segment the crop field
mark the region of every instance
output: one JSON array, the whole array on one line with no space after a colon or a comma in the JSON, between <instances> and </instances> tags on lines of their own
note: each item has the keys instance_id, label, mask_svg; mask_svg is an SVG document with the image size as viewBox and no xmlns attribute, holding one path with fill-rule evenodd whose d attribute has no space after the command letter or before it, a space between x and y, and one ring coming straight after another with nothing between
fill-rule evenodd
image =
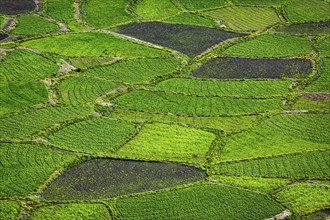
<instances>
[{"instance_id":1,"label":"crop field","mask_svg":"<svg viewBox=\"0 0 330 220\"><path fill-rule=\"evenodd\" d=\"M156 220L161 219L208 220L330 220L330 0L0 0L0 220Z\"/></svg>"},{"instance_id":2,"label":"crop field","mask_svg":"<svg viewBox=\"0 0 330 220\"><path fill-rule=\"evenodd\" d=\"M186 25L180 25L170 24L158 22L146 22L142 23L136 23L120 26L116 28L118 32L127 35L134 37L170 48L181 52L191 57L198 55L207 49L219 43L228 39L244 36L244 34L237 33L220 30L212 28L198 26ZM147 31L148 35L144 35Z\"/></svg>"},{"instance_id":3,"label":"crop field","mask_svg":"<svg viewBox=\"0 0 330 220\"><path fill-rule=\"evenodd\" d=\"M196 168L172 163L146 162L104 159L97 159L84 162L72 168L67 171L48 186L42 196L47 199L53 200L98 199L104 199L134 193L166 188L182 184L199 181L205 179L206 175L204 172Z\"/></svg>"},{"instance_id":4,"label":"crop field","mask_svg":"<svg viewBox=\"0 0 330 220\"><path fill-rule=\"evenodd\" d=\"M193 76L199 78L227 79L240 79L244 78L249 79L268 79L291 78L302 78L306 77L311 74L312 70L312 64L310 60L304 59L259 59L247 58L225 57L219 57L210 60L200 67L193 72Z\"/></svg>"}]
</instances>

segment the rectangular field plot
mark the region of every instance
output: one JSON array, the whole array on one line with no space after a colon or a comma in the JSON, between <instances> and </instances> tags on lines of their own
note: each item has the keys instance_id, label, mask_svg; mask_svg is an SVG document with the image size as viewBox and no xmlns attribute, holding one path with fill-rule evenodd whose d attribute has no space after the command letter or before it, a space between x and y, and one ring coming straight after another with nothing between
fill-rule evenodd
<instances>
[{"instance_id":1,"label":"rectangular field plot","mask_svg":"<svg viewBox=\"0 0 330 220\"><path fill-rule=\"evenodd\" d=\"M330 185L327 181L327 183L320 183L312 184L308 183L294 184L287 187L278 193L276 195L277 200L283 204L291 210L297 213L305 214L314 212L319 210L326 209L330 206L330 200L329 202L330 194Z\"/></svg>"},{"instance_id":2,"label":"rectangular field plot","mask_svg":"<svg viewBox=\"0 0 330 220\"><path fill-rule=\"evenodd\" d=\"M199 219L243 219L248 220L265 219L281 212L285 208L273 200L270 196L240 189L221 185L198 185L191 187L180 189L150 194L133 196L124 198L119 198L116 202L117 209L122 219L174 219L179 218L184 220Z\"/></svg>"},{"instance_id":3,"label":"rectangular field plot","mask_svg":"<svg viewBox=\"0 0 330 220\"><path fill-rule=\"evenodd\" d=\"M259 59L249 58L227 57L218 57L209 60L197 69L193 71L193 76L199 78L224 79L273 79L290 78L294 78L298 79L305 78L312 73L313 67L312 61L308 59ZM275 85L273 86L283 83L278 81L271 81ZM243 82L239 82L243 85L252 81L245 81ZM276 92L272 91L275 96Z\"/></svg>"},{"instance_id":4,"label":"rectangular field plot","mask_svg":"<svg viewBox=\"0 0 330 220\"><path fill-rule=\"evenodd\" d=\"M211 133L197 129L184 127L176 125L156 124L146 124L135 138L127 144L120 148L117 154L124 157L138 159L158 160L162 161L167 160L171 161L204 163L206 159L206 155L212 142L215 138L215 135Z\"/></svg>"},{"instance_id":5,"label":"rectangular field plot","mask_svg":"<svg viewBox=\"0 0 330 220\"><path fill-rule=\"evenodd\" d=\"M94 0L92 1L83 1L81 4L81 11L86 13L83 15L83 19L89 24L94 27L99 28L107 28L114 25L125 23L136 19L126 11L126 7L131 2L128 0Z\"/></svg>"},{"instance_id":6,"label":"rectangular field plot","mask_svg":"<svg viewBox=\"0 0 330 220\"><path fill-rule=\"evenodd\" d=\"M73 20L74 18L74 0L46 0L44 3L44 9L47 15L55 19L57 19L63 21Z\"/></svg>"},{"instance_id":7,"label":"rectangular field plot","mask_svg":"<svg viewBox=\"0 0 330 220\"><path fill-rule=\"evenodd\" d=\"M273 111L278 111L283 107L280 98L264 99L244 99L221 97L207 97L189 96L178 94L159 92L154 92L141 90L137 90L123 95L113 100L116 106L125 109L144 111L152 113L172 113L182 115L214 116L225 115L234 115L249 114Z\"/></svg>"},{"instance_id":8,"label":"rectangular field plot","mask_svg":"<svg viewBox=\"0 0 330 220\"><path fill-rule=\"evenodd\" d=\"M30 51L24 50L16 50L7 53L7 54L0 63L0 81L3 82L6 80L9 81L19 81L37 79L41 79L52 76L57 73L59 67L55 63L50 60L36 54Z\"/></svg>"},{"instance_id":9,"label":"rectangular field plot","mask_svg":"<svg viewBox=\"0 0 330 220\"><path fill-rule=\"evenodd\" d=\"M266 7L260 7L238 6L234 6L232 7L226 7L218 9L208 11L204 11L203 13L216 19L221 20L221 24L224 25L233 30L242 31L252 31L265 29L267 27L275 24L281 21L280 20L277 14L274 9Z\"/></svg>"},{"instance_id":10,"label":"rectangular field plot","mask_svg":"<svg viewBox=\"0 0 330 220\"><path fill-rule=\"evenodd\" d=\"M81 118L89 115L93 113L93 109L90 107L83 107L52 107L40 109L16 115L11 115L0 119L0 138L22 138L31 135L40 130L45 129L53 125L70 120L77 118Z\"/></svg>"},{"instance_id":11,"label":"rectangular field plot","mask_svg":"<svg viewBox=\"0 0 330 220\"><path fill-rule=\"evenodd\" d=\"M224 139L225 143L221 158L223 161L234 160L247 159L285 154L289 153L314 150L319 149L329 149L330 138L328 134L330 130L330 114L284 114L271 117L270 119L263 121L260 125L241 133L230 136Z\"/></svg>"},{"instance_id":12,"label":"rectangular field plot","mask_svg":"<svg viewBox=\"0 0 330 220\"><path fill-rule=\"evenodd\" d=\"M25 196L37 189L37 187L45 181L49 175L50 175L56 170L69 163L74 161L77 157L71 153L59 151L53 149L47 148L44 146L28 144L1 144L0 147L1 165L0 170L1 174L0 197L19 196Z\"/></svg>"},{"instance_id":13,"label":"rectangular field plot","mask_svg":"<svg viewBox=\"0 0 330 220\"><path fill-rule=\"evenodd\" d=\"M1 0L0 3L0 14L6 14L10 15L24 13L30 12L34 10L36 6L34 2L30 0L26 0L14 1L14 2L11 0Z\"/></svg>"},{"instance_id":14,"label":"rectangular field plot","mask_svg":"<svg viewBox=\"0 0 330 220\"><path fill-rule=\"evenodd\" d=\"M257 37L253 39L240 43L234 45L230 47L224 51L220 51L217 53L225 55L243 57L258 57L262 58L267 57L291 57L307 55L311 50L311 42L305 37L301 37L281 35L275 35L265 34Z\"/></svg>"},{"instance_id":15,"label":"rectangular field plot","mask_svg":"<svg viewBox=\"0 0 330 220\"><path fill-rule=\"evenodd\" d=\"M298 179L330 179L330 166L329 161L330 151L328 150L326 151L315 151L303 153L291 154L269 158L249 160L221 163L217 165L213 166L212 170L217 173L225 175L241 176L264 177Z\"/></svg>"},{"instance_id":16,"label":"rectangular field plot","mask_svg":"<svg viewBox=\"0 0 330 220\"><path fill-rule=\"evenodd\" d=\"M78 56L101 56L99 55L107 56L130 57L152 57L165 56L169 54L168 52L153 48L140 45L121 39L109 34L93 32L88 33L80 33L60 35L47 37L28 41L22 43L23 46L41 50L45 51L73 57Z\"/></svg>"},{"instance_id":17,"label":"rectangular field plot","mask_svg":"<svg viewBox=\"0 0 330 220\"><path fill-rule=\"evenodd\" d=\"M261 81L254 81L250 80L240 81L228 81L206 80L191 79L177 78L173 78L168 80L160 82L155 88L160 91L173 92L183 94L203 96L218 96L251 97L266 97L281 96L289 93L289 89L292 83L291 81L287 80L275 81L277 80Z\"/></svg>"},{"instance_id":18,"label":"rectangular field plot","mask_svg":"<svg viewBox=\"0 0 330 220\"><path fill-rule=\"evenodd\" d=\"M135 12L140 16L145 19L154 20L168 17L174 15L178 14L180 11L172 2L171 0L161 0L163 1L155 0L144 0L139 2L136 6L136 8Z\"/></svg>"},{"instance_id":19,"label":"rectangular field plot","mask_svg":"<svg viewBox=\"0 0 330 220\"><path fill-rule=\"evenodd\" d=\"M198 14L188 12L184 12L177 15L173 16L172 16L162 21L169 23L178 24L183 24L205 26L214 27L216 26L216 22L213 19L202 16L201 16Z\"/></svg>"},{"instance_id":20,"label":"rectangular field plot","mask_svg":"<svg viewBox=\"0 0 330 220\"><path fill-rule=\"evenodd\" d=\"M256 116L247 116L225 117L199 117L195 116L193 117L183 116L179 116L171 114L157 113L150 113L137 111L123 110L118 109L111 113L111 117L127 120L133 122L159 122L172 123L184 125L189 125L198 128L207 128L221 130L228 132L237 132L241 130L249 127L256 122L257 118Z\"/></svg>"},{"instance_id":21,"label":"rectangular field plot","mask_svg":"<svg viewBox=\"0 0 330 220\"><path fill-rule=\"evenodd\" d=\"M268 6L280 6L286 3L288 1L286 0L232 0L232 2L236 5L251 5Z\"/></svg>"},{"instance_id":22,"label":"rectangular field plot","mask_svg":"<svg viewBox=\"0 0 330 220\"><path fill-rule=\"evenodd\" d=\"M225 0L198 0L200 1L192 0L179 0L180 3L184 6L190 10L200 10L204 9L215 8L220 7L225 5Z\"/></svg>"},{"instance_id":23,"label":"rectangular field plot","mask_svg":"<svg viewBox=\"0 0 330 220\"><path fill-rule=\"evenodd\" d=\"M173 72L179 67L180 63L179 61L173 58L146 58L142 59L123 60L113 64L100 67L92 68L84 72L83 71L83 75L96 77L114 81L129 83L142 83L149 79L168 74Z\"/></svg>"},{"instance_id":24,"label":"rectangular field plot","mask_svg":"<svg viewBox=\"0 0 330 220\"><path fill-rule=\"evenodd\" d=\"M313 35L321 35L330 33L330 21L325 21L323 22L314 22L298 24L294 24L283 26L278 27L274 30L276 30L276 32L288 34L297 35L302 35L306 34Z\"/></svg>"},{"instance_id":25,"label":"rectangular field plot","mask_svg":"<svg viewBox=\"0 0 330 220\"><path fill-rule=\"evenodd\" d=\"M330 18L330 3L326 1L318 0L293 0L288 3L284 8L285 12L286 12L286 16L289 21L295 23L300 23L312 21L320 21L329 20Z\"/></svg>"}]
</instances>

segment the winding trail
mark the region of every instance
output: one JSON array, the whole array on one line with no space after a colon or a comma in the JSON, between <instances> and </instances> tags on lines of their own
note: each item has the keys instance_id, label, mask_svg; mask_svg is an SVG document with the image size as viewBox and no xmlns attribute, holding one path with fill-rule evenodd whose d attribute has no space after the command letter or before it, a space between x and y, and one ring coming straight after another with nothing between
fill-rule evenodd
<instances>
[{"instance_id":1,"label":"winding trail","mask_svg":"<svg viewBox=\"0 0 330 220\"><path fill-rule=\"evenodd\" d=\"M292 215L291 211L287 209L282 212L270 218L264 220L280 220L284 219L289 216Z\"/></svg>"}]
</instances>

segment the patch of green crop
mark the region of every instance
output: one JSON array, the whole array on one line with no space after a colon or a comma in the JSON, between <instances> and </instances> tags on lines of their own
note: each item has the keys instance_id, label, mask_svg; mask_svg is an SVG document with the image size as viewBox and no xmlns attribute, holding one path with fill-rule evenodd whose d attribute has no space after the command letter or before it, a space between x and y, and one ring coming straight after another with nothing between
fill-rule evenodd
<instances>
[{"instance_id":1,"label":"patch of green crop","mask_svg":"<svg viewBox=\"0 0 330 220\"><path fill-rule=\"evenodd\" d=\"M49 101L48 92L46 86L43 82L35 81L25 81L21 82L1 82L0 85L1 94L0 95L0 115L21 110L21 109L33 106L38 104L47 102Z\"/></svg>"},{"instance_id":2,"label":"patch of green crop","mask_svg":"<svg viewBox=\"0 0 330 220\"><path fill-rule=\"evenodd\" d=\"M93 68L86 71L83 74L87 76L92 76L109 80L128 83L142 83L149 79L168 74L173 72L179 67L180 63L179 61L173 58L146 58L144 59L135 59L124 61L126 60L120 61L110 65Z\"/></svg>"},{"instance_id":3,"label":"patch of green crop","mask_svg":"<svg viewBox=\"0 0 330 220\"><path fill-rule=\"evenodd\" d=\"M42 79L53 75L57 73L59 67L55 63L48 59L34 53L30 51L24 50L16 50L7 53L7 54L0 63L0 81L3 82L6 80L9 81L19 81L35 79Z\"/></svg>"},{"instance_id":4,"label":"patch of green crop","mask_svg":"<svg viewBox=\"0 0 330 220\"><path fill-rule=\"evenodd\" d=\"M259 58L268 57L290 57L307 55L311 50L311 42L305 37L301 37L281 35L276 35L264 34L253 39L240 43L234 45L230 47L223 52L219 51L220 54L233 56L248 57L261 57Z\"/></svg>"},{"instance_id":5,"label":"patch of green crop","mask_svg":"<svg viewBox=\"0 0 330 220\"><path fill-rule=\"evenodd\" d=\"M70 59L70 64L77 68L85 70L93 67L105 65L110 64L113 62L115 62L115 58L111 57L75 57Z\"/></svg>"},{"instance_id":6,"label":"patch of green crop","mask_svg":"<svg viewBox=\"0 0 330 220\"><path fill-rule=\"evenodd\" d=\"M282 26L276 27L275 30L277 32L286 34L297 35L302 35L306 34L311 35L325 35L329 33L330 33L330 21L327 21L323 22L314 22L293 24Z\"/></svg>"},{"instance_id":7,"label":"patch of green crop","mask_svg":"<svg viewBox=\"0 0 330 220\"><path fill-rule=\"evenodd\" d=\"M190 219L263 219L270 217L281 212L284 208L278 203L273 200L270 196L221 185L199 185L191 187L169 191L143 195L139 195L117 199L116 205L121 218L126 219L169 219L171 218Z\"/></svg>"},{"instance_id":8,"label":"patch of green crop","mask_svg":"<svg viewBox=\"0 0 330 220\"><path fill-rule=\"evenodd\" d=\"M171 113L183 115L212 116L229 115L248 114L273 111L279 110L283 107L280 98L264 99L243 99L227 97L214 97L192 96L188 96L180 94L176 94L160 92L155 92L138 90L123 95L113 100L114 104L120 108L127 109L150 112L151 113Z\"/></svg>"},{"instance_id":9,"label":"patch of green crop","mask_svg":"<svg viewBox=\"0 0 330 220\"><path fill-rule=\"evenodd\" d=\"M1 164L0 171L1 175L0 194L1 197L19 196L25 196L33 192L39 186L55 171L65 165L75 160L77 157L70 153L56 150L39 145L31 144L13 144L1 143L0 148Z\"/></svg>"},{"instance_id":10,"label":"patch of green crop","mask_svg":"<svg viewBox=\"0 0 330 220\"><path fill-rule=\"evenodd\" d=\"M106 28L111 26L128 22L135 20L135 18L126 11L126 7L131 2L128 0L95 0L91 1L83 1L81 7L81 11L85 12L83 19L92 26L99 28Z\"/></svg>"},{"instance_id":11,"label":"patch of green crop","mask_svg":"<svg viewBox=\"0 0 330 220\"><path fill-rule=\"evenodd\" d=\"M292 109L299 110L308 110L312 111L319 110L330 110L330 96L329 94L315 93L317 94L310 93L312 94L306 94L299 98L292 107ZM316 99L314 99L308 96L315 96ZM321 98L317 99L318 95Z\"/></svg>"},{"instance_id":12,"label":"patch of green crop","mask_svg":"<svg viewBox=\"0 0 330 220\"><path fill-rule=\"evenodd\" d=\"M160 1L156 0L144 0L137 4L136 9L136 13L143 18L153 20L169 17L179 13L181 11L170 1L172 0L164 0Z\"/></svg>"},{"instance_id":13,"label":"patch of green crop","mask_svg":"<svg viewBox=\"0 0 330 220\"><path fill-rule=\"evenodd\" d=\"M116 83L101 79L92 77L76 76L78 77L71 77L66 79L62 81L59 87L59 92L61 96L61 99L64 103L75 106L91 102L95 102L97 98L118 87L119 85Z\"/></svg>"},{"instance_id":14,"label":"patch of green crop","mask_svg":"<svg viewBox=\"0 0 330 220\"><path fill-rule=\"evenodd\" d=\"M198 0L200 1L192 0L179 0L180 3L188 9L191 10L200 10L214 8L220 7L225 5L225 0Z\"/></svg>"},{"instance_id":15,"label":"patch of green crop","mask_svg":"<svg viewBox=\"0 0 330 220\"><path fill-rule=\"evenodd\" d=\"M214 20L204 17L203 17L198 14L188 12L184 12L179 14L168 18L162 21L169 23L177 24L181 24L196 25L213 27L217 24L216 23Z\"/></svg>"},{"instance_id":16,"label":"patch of green crop","mask_svg":"<svg viewBox=\"0 0 330 220\"><path fill-rule=\"evenodd\" d=\"M162 82L156 85L156 89L162 91L172 92L185 94L189 95L212 96L222 96L245 97L264 97L281 96L289 93L289 89L292 82L289 80L280 80L256 81L252 80L236 81L230 81L208 80L191 79L177 78L173 78Z\"/></svg>"},{"instance_id":17,"label":"patch of green crop","mask_svg":"<svg viewBox=\"0 0 330 220\"><path fill-rule=\"evenodd\" d=\"M184 162L193 162L204 163L206 159L206 155L212 142L215 138L215 135L211 133L197 129L184 127L176 125L156 124L146 124L135 138L118 150L117 154L124 157L138 159L158 160L162 161L166 160Z\"/></svg>"},{"instance_id":18,"label":"patch of green crop","mask_svg":"<svg viewBox=\"0 0 330 220\"><path fill-rule=\"evenodd\" d=\"M289 1L289 2L284 8L286 15L287 18L290 22L299 23L307 22L312 21L320 21L329 20L330 18L330 3L325 1L319 0L292 0L294 1Z\"/></svg>"},{"instance_id":19,"label":"patch of green crop","mask_svg":"<svg viewBox=\"0 0 330 220\"><path fill-rule=\"evenodd\" d=\"M330 115L326 114L282 114L274 116L267 120L263 121L260 125L241 133L230 136L224 139L225 145L223 149L221 158L225 161L232 160L248 159L262 157L278 155L289 153L314 150L319 149L328 149L329 147L330 139L328 134L330 130Z\"/></svg>"},{"instance_id":20,"label":"patch of green crop","mask_svg":"<svg viewBox=\"0 0 330 220\"><path fill-rule=\"evenodd\" d=\"M281 156L260 159L246 160L242 161L226 162L221 163L212 167L212 171L216 173L225 175L244 176L275 178L303 179L329 179L330 173L330 169L329 161L330 151L329 150L325 151L315 151L303 153L290 154Z\"/></svg>"},{"instance_id":21,"label":"patch of green crop","mask_svg":"<svg viewBox=\"0 0 330 220\"><path fill-rule=\"evenodd\" d=\"M208 11L203 12L203 13L212 17L215 19L220 20L221 24L231 29L239 31L252 31L265 29L267 27L275 24L281 21L280 20L276 13L274 9L266 7L258 7L236 6L231 7L227 7Z\"/></svg>"},{"instance_id":22,"label":"patch of green crop","mask_svg":"<svg viewBox=\"0 0 330 220\"><path fill-rule=\"evenodd\" d=\"M218 182L227 185L240 187L252 190L255 190L269 193L285 185L290 183L290 181L285 179L273 178L262 178L258 177L242 176L239 177L235 176L214 175L208 178L212 182Z\"/></svg>"},{"instance_id":23,"label":"patch of green crop","mask_svg":"<svg viewBox=\"0 0 330 220\"><path fill-rule=\"evenodd\" d=\"M289 1L287 0L261 0L263 1L257 0L230 0L236 5L250 5L267 6L280 6Z\"/></svg>"},{"instance_id":24,"label":"patch of green crop","mask_svg":"<svg viewBox=\"0 0 330 220\"><path fill-rule=\"evenodd\" d=\"M0 138L11 138L26 137L33 134L38 131L45 129L53 125L70 120L87 116L93 113L93 109L90 107L84 107L81 106L77 107L49 107L36 110L16 115L11 115L0 119Z\"/></svg>"},{"instance_id":25,"label":"patch of green crop","mask_svg":"<svg viewBox=\"0 0 330 220\"><path fill-rule=\"evenodd\" d=\"M328 57L330 56L330 37L326 37L326 38L322 40L319 44L319 52L321 56Z\"/></svg>"},{"instance_id":26,"label":"patch of green crop","mask_svg":"<svg viewBox=\"0 0 330 220\"><path fill-rule=\"evenodd\" d=\"M157 57L166 55L170 54L168 52L153 48L144 46L137 44L121 39L109 34L94 32L88 32L90 33L85 33L65 34L61 35L53 36L27 41L22 43L23 46L41 50L48 52L51 52L73 57L78 56L105 56L132 57Z\"/></svg>"},{"instance_id":27,"label":"patch of green crop","mask_svg":"<svg viewBox=\"0 0 330 220\"><path fill-rule=\"evenodd\" d=\"M0 219L9 220L16 220L19 213L20 206L19 202L15 201L4 200L0 200Z\"/></svg>"},{"instance_id":28,"label":"patch of green crop","mask_svg":"<svg viewBox=\"0 0 330 220\"><path fill-rule=\"evenodd\" d=\"M289 186L285 188L276 195L277 200L283 204L291 210L297 213L304 214L327 208L330 206L330 200L329 202L330 194L330 184L315 184L303 183L301 184L294 184Z\"/></svg>"},{"instance_id":29,"label":"patch of green crop","mask_svg":"<svg viewBox=\"0 0 330 220\"><path fill-rule=\"evenodd\" d=\"M108 153L118 147L122 144L134 133L135 129L133 125L129 123L123 121L110 119L105 117L97 117L90 119L73 124L66 127L56 132L49 137L49 141L55 145L60 147L66 149L82 152L95 153Z\"/></svg>"},{"instance_id":30,"label":"patch of green crop","mask_svg":"<svg viewBox=\"0 0 330 220\"><path fill-rule=\"evenodd\" d=\"M85 200L106 199L124 195L168 188L203 180L206 178L205 172L193 167L186 166L174 163L165 163L122 160L104 159L94 159L82 163L69 169L56 179L47 187L42 196L46 200Z\"/></svg>"},{"instance_id":31,"label":"patch of green crop","mask_svg":"<svg viewBox=\"0 0 330 220\"><path fill-rule=\"evenodd\" d=\"M44 3L43 9L47 15L55 19L57 19L63 21L73 20L75 11L74 10L74 0L46 0Z\"/></svg>"},{"instance_id":32,"label":"patch of green crop","mask_svg":"<svg viewBox=\"0 0 330 220\"><path fill-rule=\"evenodd\" d=\"M151 113L136 111L117 109L115 111L111 112L111 116L117 118L127 120L133 122L159 122L172 123L184 125L187 125L198 128L201 127L213 129L223 130L227 132L237 132L241 130L245 129L249 127L257 120L257 116L247 116L225 117L199 117L195 116L191 117L187 116L180 116L172 114L156 113Z\"/></svg>"},{"instance_id":33,"label":"patch of green crop","mask_svg":"<svg viewBox=\"0 0 330 220\"><path fill-rule=\"evenodd\" d=\"M68 204L50 205L38 208L32 212L30 220L75 220L90 219L107 220L112 219L109 212L106 207L106 206L102 204L97 204L72 203Z\"/></svg>"},{"instance_id":34,"label":"patch of green crop","mask_svg":"<svg viewBox=\"0 0 330 220\"><path fill-rule=\"evenodd\" d=\"M28 35L36 35L44 33L48 33L54 31L59 28L59 26L38 16L30 14L26 14L28 15L21 15L18 19L18 24L16 27L12 32L13 34Z\"/></svg>"},{"instance_id":35,"label":"patch of green crop","mask_svg":"<svg viewBox=\"0 0 330 220\"><path fill-rule=\"evenodd\" d=\"M323 60L323 64L322 68L319 73L316 80L311 83L310 85L305 88L305 91L312 92L330 92L330 83L329 85L330 79L330 58L324 58Z\"/></svg>"}]
</instances>

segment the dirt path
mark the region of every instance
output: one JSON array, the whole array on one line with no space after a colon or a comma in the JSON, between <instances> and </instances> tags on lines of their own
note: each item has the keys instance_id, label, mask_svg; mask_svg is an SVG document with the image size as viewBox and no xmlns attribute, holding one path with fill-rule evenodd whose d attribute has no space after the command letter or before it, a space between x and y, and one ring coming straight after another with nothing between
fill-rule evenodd
<instances>
[{"instance_id":1,"label":"dirt path","mask_svg":"<svg viewBox=\"0 0 330 220\"><path fill-rule=\"evenodd\" d=\"M60 69L57 75L60 76L65 74L71 71L76 69L76 67L75 67L70 64L66 62L64 62L60 65Z\"/></svg>"},{"instance_id":2,"label":"dirt path","mask_svg":"<svg viewBox=\"0 0 330 220\"><path fill-rule=\"evenodd\" d=\"M75 19L78 21L80 21L81 17L80 11L80 7L79 2L74 2L75 14Z\"/></svg>"},{"instance_id":3,"label":"dirt path","mask_svg":"<svg viewBox=\"0 0 330 220\"><path fill-rule=\"evenodd\" d=\"M41 14L42 12L42 2L41 2L38 0L34 0L35 5L36 3L37 10L36 8L36 13Z\"/></svg>"},{"instance_id":4,"label":"dirt path","mask_svg":"<svg viewBox=\"0 0 330 220\"><path fill-rule=\"evenodd\" d=\"M309 111L307 110L283 110L282 113L287 114L295 114L306 113Z\"/></svg>"},{"instance_id":5,"label":"dirt path","mask_svg":"<svg viewBox=\"0 0 330 220\"><path fill-rule=\"evenodd\" d=\"M289 216L293 214L289 211L291 210L287 210L287 209L282 212L270 218L266 219L267 220L280 220L284 219Z\"/></svg>"}]
</instances>

